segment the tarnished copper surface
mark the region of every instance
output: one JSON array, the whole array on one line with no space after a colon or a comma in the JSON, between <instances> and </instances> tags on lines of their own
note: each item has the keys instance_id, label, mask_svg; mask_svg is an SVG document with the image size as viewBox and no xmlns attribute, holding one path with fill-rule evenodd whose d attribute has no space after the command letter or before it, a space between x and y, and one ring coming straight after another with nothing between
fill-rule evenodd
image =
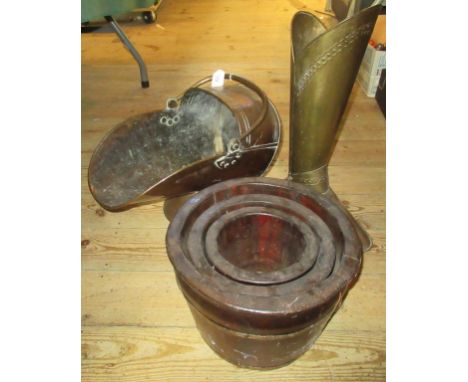
<instances>
[{"instance_id":1,"label":"tarnished copper surface","mask_svg":"<svg viewBox=\"0 0 468 382\"><path fill-rule=\"evenodd\" d=\"M174 267L180 288L188 302L203 338L220 356L239 366L258 368L279 367L294 360L311 347L360 271L362 248L358 237L348 217L334 202L303 185L289 181L255 177L226 181L202 190L187 201L179 210L169 226L166 242L169 257Z\"/></svg>"},{"instance_id":2,"label":"tarnished copper surface","mask_svg":"<svg viewBox=\"0 0 468 382\"><path fill-rule=\"evenodd\" d=\"M249 81L236 75L226 74L224 87L213 88L210 84L211 77L205 78L184 92L182 96L168 100L165 109L130 118L113 129L96 148L89 165L89 187L96 200L107 210L121 210L137 204L146 203L193 192L220 181L237 177L262 175L271 163L277 150L280 137L280 119L274 106L261 89Z\"/></svg>"}]
</instances>

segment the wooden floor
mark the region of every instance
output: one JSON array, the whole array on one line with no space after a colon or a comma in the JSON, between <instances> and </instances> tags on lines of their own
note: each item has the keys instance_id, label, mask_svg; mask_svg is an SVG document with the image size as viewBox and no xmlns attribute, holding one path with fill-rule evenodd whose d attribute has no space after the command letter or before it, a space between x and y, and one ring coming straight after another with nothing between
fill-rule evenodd
<instances>
[{"instance_id":1,"label":"wooden floor","mask_svg":"<svg viewBox=\"0 0 468 382\"><path fill-rule=\"evenodd\" d=\"M201 339L185 302L176 285L172 268L166 255L165 236L168 223L164 217L161 204L148 205L119 213L109 213L100 208L90 194L87 184L87 168L92 151L105 133L117 123L132 115L160 108L167 97L177 95L194 82L220 68L246 77L261 86L278 108L284 124L283 143L279 157L267 176L285 179L287 172L288 142L290 19L300 9L322 9L323 1L277 0L273 1L231 0L165 0L160 8L157 25L136 24L123 26L149 66L151 88L140 89L137 66L114 34L98 33L82 35L82 363L82 381L385 381L385 121L374 99L365 97L359 87L355 86L345 117L344 127L332 159L330 169L331 183L338 195L374 238L374 246L365 256L361 277L314 347L290 366L271 371L256 371L237 368L217 357Z\"/></svg>"}]
</instances>

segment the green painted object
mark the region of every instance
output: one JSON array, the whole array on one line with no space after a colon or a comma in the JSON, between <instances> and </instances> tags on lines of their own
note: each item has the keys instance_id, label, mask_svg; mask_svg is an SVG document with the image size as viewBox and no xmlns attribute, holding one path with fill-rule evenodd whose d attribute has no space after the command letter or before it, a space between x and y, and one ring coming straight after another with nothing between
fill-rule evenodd
<instances>
[{"instance_id":1,"label":"green painted object","mask_svg":"<svg viewBox=\"0 0 468 382\"><path fill-rule=\"evenodd\" d=\"M147 8L155 4L155 0L81 0L81 23L104 18L104 16L116 16L130 12L135 9L142 8Z\"/></svg>"}]
</instances>

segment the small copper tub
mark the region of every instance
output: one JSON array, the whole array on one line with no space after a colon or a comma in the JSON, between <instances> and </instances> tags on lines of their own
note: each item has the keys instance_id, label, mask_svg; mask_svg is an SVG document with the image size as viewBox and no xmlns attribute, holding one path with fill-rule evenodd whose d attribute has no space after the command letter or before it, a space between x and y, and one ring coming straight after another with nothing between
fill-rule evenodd
<instances>
[{"instance_id":1,"label":"small copper tub","mask_svg":"<svg viewBox=\"0 0 468 382\"><path fill-rule=\"evenodd\" d=\"M362 256L362 248L358 237L349 219L334 202L301 184L268 178L253 177L226 181L206 188L187 201L176 214L169 227L166 239L168 253L175 270L179 286L187 300L202 337L219 356L238 366L253 368L273 368L282 366L296 359L310 348L340 304L350 286L359 274Z\"/></svg>"}]
</instances>

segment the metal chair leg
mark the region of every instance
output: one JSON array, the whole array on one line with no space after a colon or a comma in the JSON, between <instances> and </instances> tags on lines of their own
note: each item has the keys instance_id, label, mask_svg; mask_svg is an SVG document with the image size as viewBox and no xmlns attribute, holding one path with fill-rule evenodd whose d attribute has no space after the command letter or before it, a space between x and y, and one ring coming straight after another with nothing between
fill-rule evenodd
<instances>
[{"instance_id":1,"label":"metal chair leg","mask_svg":"<svg viewBox=\"0 0 468 382\"><path fill-rule=\"evenodd\" d=\"M105 16L106 21L107 20L122 42L128 49L132 55L139 65L141 81L141 85L143 88L147 88L150 86L148 76L147 69L145 64L142 58L138 52L127 37L124 32L118 24L113 18L112 16Z\"/></svg>"}]
</instances>

